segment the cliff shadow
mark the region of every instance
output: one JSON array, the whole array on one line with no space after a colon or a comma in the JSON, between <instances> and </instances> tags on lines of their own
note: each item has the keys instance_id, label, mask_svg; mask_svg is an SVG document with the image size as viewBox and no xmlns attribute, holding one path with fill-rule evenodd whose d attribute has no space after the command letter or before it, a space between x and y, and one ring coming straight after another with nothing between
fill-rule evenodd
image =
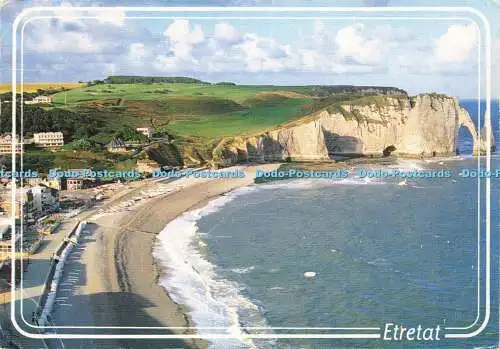
<instances>
[{"instance_id":1,"label":"cliff shadow","mask_svg":"<svg viewBox=\"0 0 500 349\"><path fill-rule=\"evenodd\" d=\"M344 158L363 157L362 151L363 145L360 139L352 136L343 136L329 131L323 128L323 133L325 145L326 146L329 158L333 160L338 160Z\"/></svg>"},{"instance_id":2,"label":"cliff shadow","mask_svg":"<svg viewBox=\"0 0 500 349\"><path fill-rule=\"evenodd\" d=\"M260 137L261 144L260 149L252 144L247 142L247 152L249 161L269 161L284 160L287 158L287 154L285 154L285 149L282 144L278 140L273 139L270 135L266 134Z\"/></svg>"}]
</instances>

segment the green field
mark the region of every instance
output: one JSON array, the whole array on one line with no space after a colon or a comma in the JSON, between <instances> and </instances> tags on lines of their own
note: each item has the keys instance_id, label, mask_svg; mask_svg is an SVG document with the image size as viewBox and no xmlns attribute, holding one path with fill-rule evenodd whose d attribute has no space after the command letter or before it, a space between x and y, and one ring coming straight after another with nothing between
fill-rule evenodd
<instances>
[{"instance_id":1,"label":"green field","mask_svg":"<svg viewBox=\"0 0 500 349\"><path fill-rule=\"evenodd\" d=\"M234 86L179 83L160 83L156 84L105 84L73 89L53 95L53 106L74 111L96 108L113 124L125 122L134 126L151 126L151 119L154 119L155 127L160 127L169 132L181 136L194 136L206 138L216 138L232 135L242 135L260 132L301 116L301 106L311 103L310 88L304 87L250 86Z\"/></svg>"},{"instance_id":2,"label":"green field","mask_svg":"<svg viewBox=\"0 0 500 349\"><path fill-rule=\"evenodd\" d=\"M323 110L342 113L346 118L367 121L362 116L347 111L341 106L353 103L364 105L384 103L387 94L407 94L403 91L390 87L350 86L335 85L331 86L270 86L238 85L230 83L214 84L183 77L125 77L121 76L92 81L86 84L67 84L58 91L54 87L24 95L24 99L43 94L52 96L52 105L21 105L20 98L15 108L23 107L23 122L24 132L30 135L37 132L62 131L66 145L63 150L54 153L41 151L37 149L27 149L25 153L25 165L32 168L47 169L55 166L63 168L133 168L137 160L146 157L162 165L179 166L184 165L193 166L212 161L214 149L228 137L260 134L284 124L300 123L316 117L316 111ZM137 136L144 137L136 131L135 127L153 127L157 134L154 143L128 154L111 154L106 149L106 144L114 138L120 138L129 142L138 140ZM6 132L12 130L12 118L3 116L0 120L0 128ZM4 115L11 115L12 104L6 104L2 106ZM7 93L0 96L3 100L12 98L11 94Z\"/></svg>"},{"instance_id":3,"label":"green field","mask_svg":"<svg viewBox=\"0 0 500 349\"><path fill-rule=\"evenodd\" d=\"M69 104L102 99L123 98L136 101L143 100L163 100L171 96L196 97L202 96L232 100L238 103L243 103L249 98L259 93L268 92L285 92L309 94L312 88L305 86L251 86L239 85L235 86L186 83L159 83L157 84L105 84L73 89L65 93L59 93L54 96L54 100L55 104L64 104L66 94L67 98L66 102Z\"/></svg>"}]
</instances>

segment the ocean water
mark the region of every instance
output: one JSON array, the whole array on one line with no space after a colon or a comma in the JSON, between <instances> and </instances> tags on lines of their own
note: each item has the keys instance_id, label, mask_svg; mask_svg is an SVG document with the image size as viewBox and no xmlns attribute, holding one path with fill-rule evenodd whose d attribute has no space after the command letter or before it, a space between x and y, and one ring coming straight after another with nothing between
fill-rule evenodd
<instances>
[{"instance_id":1,"label":"ocean water","mask_svg":"<svg viewBox=\"0 0 500 349\"><path fill-rule=\"evenodd\" d=\"M160 281L175 301L186 305L200 333L226 333L209 327L226 328L241 339L213 340L211 347L216 348L470 348L496 347L498 341L498 240L499 196L498 179L491 180L492 281L492 311L489 324L482 334L468 340L444 340L429 342L391 342L372 340L302 339L247 339L245 333L336 333L318 329L326 327L383 327L388 322L407 326L446 327L465 327L475 321L479 302L480 316L484 316L484 296L478 297L478 274L484 286L485 249L478 250L478 237L484 244L485 220L484 209L485 187L475 179L456 176L462 170L485 166L485 160L471 157L472 146L470 134L460 131L460 157L430 161L402 160L396 167L407 169L451 169L455 175L448 179L415 179L407 186L400 186L398 179L299 180L274 183L236 190L209 203L206 207L186 213L170 223L159 236L154 255L169 268L169 275ZM477 121L477 101L464 101L463 105ZM493 122L498 141L498 104L494 104ZM491 161L491 168L500 168L500 158L496 154ZM480 196L480 218L478 218L478 189ZM305 277L306 272L315 273L313 277Z\"/></svg>"}]
</instances>

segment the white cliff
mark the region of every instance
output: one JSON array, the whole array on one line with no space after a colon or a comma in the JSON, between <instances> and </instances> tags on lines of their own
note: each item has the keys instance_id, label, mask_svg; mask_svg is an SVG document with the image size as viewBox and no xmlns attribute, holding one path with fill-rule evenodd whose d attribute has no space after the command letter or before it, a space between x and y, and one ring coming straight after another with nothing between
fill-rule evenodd
<instances>
[{"instance_id":1,"label":"white cliff","mask_svg":"<svg viewBox=\"0 0 500 349\"><path fill-rule=\"evenodd\" d=\"M435 94L422 94L415 97L399 96L377 96L344 103L333 108L326 108L312 115L291 122L281 127L256 136L226 139L214 150L214 160L220 160L227 165L241 160L260 161L285 160L326 160L335 155L347 154L374 155L392 154L401 156L420 157L447 156L456 154L458 131L460 127L466 127L470 132L474 140L474 153L485 152L479 146L479 135L467 111L460 106L456 98Z\"/></svg>"}]
</instances>

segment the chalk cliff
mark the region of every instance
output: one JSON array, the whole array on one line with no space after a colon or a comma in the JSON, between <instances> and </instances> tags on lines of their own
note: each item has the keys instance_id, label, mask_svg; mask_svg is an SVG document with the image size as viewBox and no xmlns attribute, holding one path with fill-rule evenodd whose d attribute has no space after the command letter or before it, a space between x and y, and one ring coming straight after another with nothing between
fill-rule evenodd
<instances>
[{"instance_id":1,"label":"chalk cliff","mask_svg":"<svg viewBox=\"0 0 500 349\"><path fill-rule=\"evenodd\" d=\"M224 139L215 149L213 155L215 161L227 165L241 161L306 160L329 160L335 155L349 154L376 155L391 154L405 156L425 157L454 155L456 152L458 131L460 127L466 127L470 132L474 140L474 153L485 152L479 146L479 135L467 111L459 106L457 98L436 94L422 94L415 97L409 97L405 95L393 96L372 96L327 107L315 113L259 135Z\"/></svg>"}]
</instances>

